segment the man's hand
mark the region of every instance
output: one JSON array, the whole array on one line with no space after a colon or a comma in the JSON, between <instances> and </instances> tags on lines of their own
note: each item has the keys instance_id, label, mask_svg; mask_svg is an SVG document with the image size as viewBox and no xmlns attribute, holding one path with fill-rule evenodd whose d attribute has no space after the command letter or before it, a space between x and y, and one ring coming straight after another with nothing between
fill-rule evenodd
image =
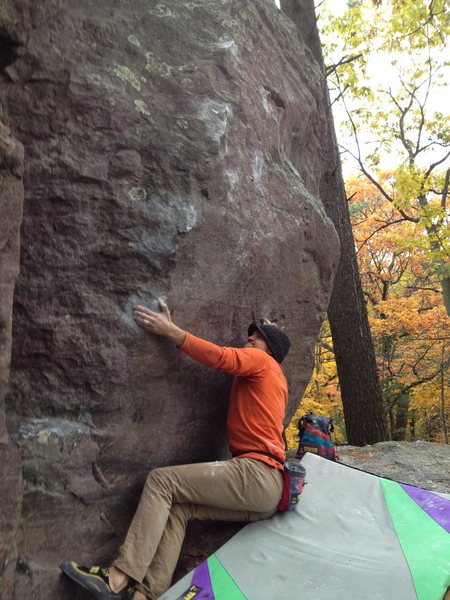
<instances>
[{"instance_id":1,"label":"man's hand","mask_svg":"<svg viewBox=\"0 0 450 600\"><path fill-rule=\"evenodd\" d=\"M272 323L269 319L264 318L263 321L263 325L270 325L277 326L277 324L276 323Z\"/></svg>"},{"instance_id":2,"label":"man's hand","mask_svg":"<svg viewBox=\"0 0 450 600\"><path fill-rule=\"evenodd\" d=\"M134 308L133 315L136 323L145 329L149 332L159 336L168 338L178 346L182 345L186 336L186 332L177 326L172 321L168 307L164 302L160 301L161 313L157 313L143 306L137 306Z\"/></svg>"}]
</instances>

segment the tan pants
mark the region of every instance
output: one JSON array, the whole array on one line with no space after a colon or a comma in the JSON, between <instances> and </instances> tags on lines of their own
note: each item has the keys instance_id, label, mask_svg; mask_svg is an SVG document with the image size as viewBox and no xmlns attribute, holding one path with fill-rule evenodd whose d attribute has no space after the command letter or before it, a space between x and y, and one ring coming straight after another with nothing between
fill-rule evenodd
<instances>
[{"instance_id":1,"label":"tan pants","mask_svg":"<svg viewBox=\"0 0 450 600\"><path fill-rule=\"evenodd\" d=\"M246 458L235 458L228 461L184 465L155 469L148 475L138 507L119 555L114 565L140 584L137 588L150 598L155 600L170 586L185 534L188 521L193 519L252 522L268 518L275 513L282 491L282 476L280 471L257 460Z\"/></svg>"}]
</instances>

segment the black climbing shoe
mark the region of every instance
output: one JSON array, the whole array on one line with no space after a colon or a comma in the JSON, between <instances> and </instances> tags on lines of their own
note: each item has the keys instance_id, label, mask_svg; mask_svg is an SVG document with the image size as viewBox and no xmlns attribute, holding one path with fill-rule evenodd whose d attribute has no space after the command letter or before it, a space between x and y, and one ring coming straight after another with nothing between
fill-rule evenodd
<instances>
[{"instance_id":1,"label":"black climbing shoe","mask_svg":"<svg viewBox=\"0 0 450 600\"><path fill-rule=\"evenodd\" d=\"M90 592L93 596L99 600L132 600L136 591L135 587L129 583L124 589L117 593L112 591L109 585L108 579L109 575L109 569L96 566L89 568L81 566L74 562L63 562L60 567L64 573L79 585Z\"/></svg>"}]
</instances>

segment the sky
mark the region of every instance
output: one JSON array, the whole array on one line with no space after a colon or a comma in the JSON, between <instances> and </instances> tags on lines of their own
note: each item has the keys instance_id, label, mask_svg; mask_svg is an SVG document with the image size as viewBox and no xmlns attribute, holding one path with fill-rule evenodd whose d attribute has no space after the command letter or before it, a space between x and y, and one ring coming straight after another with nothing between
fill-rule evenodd
<instances>
[{"instance_id":1,"label":"sky","mask_svg":"<svg viewBox=\"0 0 450 600\"><path fill-rule=\"evenodd\" d=\"M370 85L373 89L390 87L395 90L399 85L399 78L397 70L391 65L392 55L385 55L373 53L370 57L367 72L371 79ZM349 136L344 133L341 123L347 119L343 105L337 102L333 104L333 113L338 140L344 145L352 147L355 151L355 147ZM428 109L440 111L444 114L448 114L448 87L446 88L434 89L427 102ZM333 13L338 16L344 13L347 8L348 0L327 0L328 3L332 3ZM343 157L343 165L344 177L357 172L357 166L353 159ZM392 167L393 160L392 153L381 153L380 169L386 169ZM360 136L360 141L363 147L372 149L371 137L368 133ZM423 164L430 164L435 158L423 154ZM274 0L275 4L280 8L280 0Z\"/></svg>"}]
</instances>

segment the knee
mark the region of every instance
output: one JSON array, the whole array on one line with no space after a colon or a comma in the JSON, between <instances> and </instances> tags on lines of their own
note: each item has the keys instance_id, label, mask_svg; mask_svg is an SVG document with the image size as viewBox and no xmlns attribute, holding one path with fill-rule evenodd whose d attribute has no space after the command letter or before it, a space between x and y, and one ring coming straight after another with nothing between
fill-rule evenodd
<instances>
[{"instance_id":1,"label":"knee","mask_svg":"<svg viewBox=\"0 0 450 600\"><path fill-rule=\"evenodd\" d=\"M184 522L188 522L194 518L192 512L191 505L187 504L173 504L171 510L171 518Z\"/></svg>"},{"instance_id":2,"label":"knee","mask_svg":"<svg viewBox=\"0 0 450 600\"><path fill-rule=\"evenodd\" d=\"M163 490L167 488L167 478L165 473L166 469L163 467L159 468L154 468L148 475L146 480L145 487L149 489L154 490L160 489Z\"/></svg>"}]
</instances>

